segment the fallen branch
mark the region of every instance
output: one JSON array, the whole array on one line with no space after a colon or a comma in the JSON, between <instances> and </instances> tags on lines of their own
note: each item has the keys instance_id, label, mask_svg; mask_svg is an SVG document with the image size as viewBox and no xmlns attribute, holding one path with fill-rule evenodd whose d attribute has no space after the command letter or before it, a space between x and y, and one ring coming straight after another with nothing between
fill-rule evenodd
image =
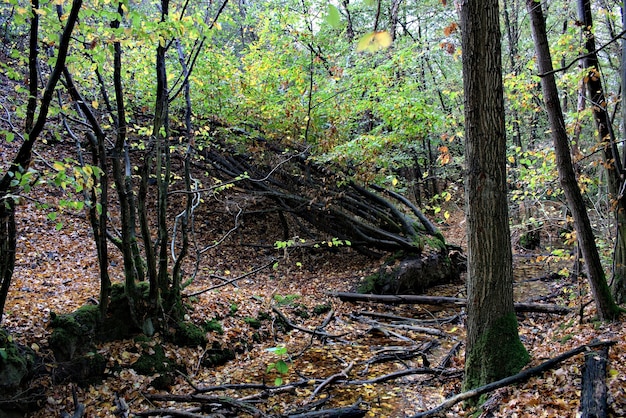
<instances>
[{"instance_id":1,"label":"fallen branch","mask_svg":"<svg viewBox=\"0 0 626 418\"><path fill-rule=\"evenodd\" d=\"M417 414L410 418L423 418L435 416L448 409L458 403L481 395L509 385L523 381L553 368L563 361L578 354L582 353L596 347L610 346L616 344L616 341L605 341L603 342L595 342L575 348L532 368L523 371L519 373L468 391L463 392L448 399L434 408Z\"/></svg>"},{"instance_id":2,"label":"fallen branch","mask_svg":"<svg viewBox=\"0 0 626 418\"><path fill-rule=\"evenodd\" d=\"M326 338L339 338L347 334L346 333L338 335L330 334L320 330L319 327L314 330L304 327L302 327L292 322L277 308L273 305L272 310L278 314L282 321L284 321L287 326L293 329L316 336Z\"/></svg>"},{"instance_id":3,"label":"fallen branch","mask_svg":"<svg viewBox=\"0 0 626 418\"><path fill-rule=\"evenodd\" d=\"M407 322L422 324L443 324L461 320L458 314L444 318L419 319L400 316L386 313L364 311L360 311L355 314L361 316L367 316L375 318L380 318L392 320L392 321Z\"/></svg>"},{"instance_id":4,"label":"fallen branch","mask_svg":"<svg viewBox=\"0 0 626 418\"><path fill-rule=\"evenodd\" d=\"M348 385L354 385L373 384L380 383L410 375L421 374L427 374L439 376L454 376L462 374L462 370L431 368L424 367L420 368L414 368L406 369L369 379L363 380L354 380L340 381Z\"/></svg>"},{"instance_id":5,"label":"fallen branch","mask_svg":"<svg viewBox=\"0 0 626 418\"><path fill-rule=\"evenodd\" d=\"M327 294L338 298L344 301L353 302L362 301L379 303L396 305L403 304L422 304L442 306L461 307L466 306L466 299L461 298L438 296L404 295L363 294L347 292L328 292ZM557 305L529 303L514 303L516 312L535 312L561 314L567 314L571 312L569 308Z\"/></svg>"},{"instance_id":6,"label":"fallen branch","mask_svg":"<svg viewBox=\"0 0 626 418\"><path fill-rule=\"evenodd\" d=\"M346 418L359 418L365 416L368 410L363 410L359 408L360 401L355 404L348 407L335 408L331 409L324 409L320 410L294 414L287 415L286 418L333 418L337 417Z\"/></svg>"},{"instance_id":7,"label":"fallen branch","mask_svg":"<svg viewBox=\"0 0 626 418\"><path fill-rule=\"evenodd\" d=\"M146 394L145 398L150 401L178 402L189 403L199 403L207 406L209 405L213 405L221 407L228 407L240 411L245 411L255 416L262 417L268 416L264 412L259 409L254 407L248 403L231 397L221 396L209 396L197 394L182 395L166 394ZM179 413L184 413L184 411L176 411ZM136 415L141 415L140 413L136 413ZM147 417L151 415L143 415ZM181 417L185 415L177 415Z\"/></svg>"},{"instance_id":8,"label":"fallen branch","mask_svg":"<svg viewBox=\"0 0 626 418\"><path fill-rule=\"evenodd\" d=\"M230 284L236 284L236 282L242 279L258 272L273 265L276 261L276 259L272 259L267 263L250 271L232 279L228 280L221 277L212 275L212 278L217 278L225 281L224 282L196 292L189 294L185 294L180 297L185 298L194 297L213 290L226 286Z\"/></svg>"},{"instance_id":9,"label":"fallen branch","mask_svg":"<svg viewBox=\"0 0 626 418\"><path fill-rule=\"evenodd\" d=\"M417 332L425 334L448 338L454 338L454 336L437 329L425 327L415 326L410 325L406 324L388 324L358 316L354 315L350 315L350 318L378 328L382 328L387 327Z\"/></svg>"},{"instance_id":10,"label":"fallen branch","mask_svg":"<svg viewBox=\"0 0 626 418\"><path fill-rule=\"evenodd\" d=\"M309 402L313 400L325 387L329 385L334 381L336 381L341 378L347 378L354 365L352 361L345 369L340 372L330 376L317 386L310 396L309 398Z\"/></svg>"}]
</instances>

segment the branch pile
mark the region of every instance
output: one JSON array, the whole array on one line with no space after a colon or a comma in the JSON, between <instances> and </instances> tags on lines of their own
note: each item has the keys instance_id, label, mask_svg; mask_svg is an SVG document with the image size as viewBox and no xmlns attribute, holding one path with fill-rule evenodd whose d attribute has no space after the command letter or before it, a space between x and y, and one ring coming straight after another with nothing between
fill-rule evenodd
<instances>
[{"instance_id":1,"label":"branch pile","mask_svg":"<svg viewBox=\"0 0 626 418\"><path fill-rule=\"evenodd\" d=\"M274 202L276 211L293 215L313 225L319 230L333 237L350 241L353 247L382 251L392 251L403 250L409 253L420 254L428 248L437 252L448 249L443 236L421 211L407 199L398 193L374 185L360 186L340 173L312 162L306 151L289 151L257 136L248 147L229 145L234 140L217 142L197 152L213 167L214 174L224 182L237 182L237 187L243 189L248 193L270 199ZM252 135L237 129L230 129L228 134L231 138L236 135L241 136L236 140L239 145Z\"/></svg>"}]
</instances>

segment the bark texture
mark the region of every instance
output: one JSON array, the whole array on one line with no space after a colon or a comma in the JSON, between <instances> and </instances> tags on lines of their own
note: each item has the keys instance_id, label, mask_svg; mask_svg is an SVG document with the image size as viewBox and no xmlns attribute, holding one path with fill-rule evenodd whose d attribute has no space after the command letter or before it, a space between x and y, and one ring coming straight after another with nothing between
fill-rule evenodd
<instances>
[{"instance_id":1,"label":"bark texture","mask_svg":"<svg viewBox=\"0 0 626 418\"><path fill-rule=\"evenodd\" d=\"M462 2L461 15L465 107L466 197L466 213L468 237L468 275L467 279L468 305L466 362L464 386L467 390L516 373L528 362L529 356L519 339L513 299L512 260L508 214L506 182L506 145L501 54L498 0L490 0L482 2L467 0Z\"/></svg>"}]
</instances>

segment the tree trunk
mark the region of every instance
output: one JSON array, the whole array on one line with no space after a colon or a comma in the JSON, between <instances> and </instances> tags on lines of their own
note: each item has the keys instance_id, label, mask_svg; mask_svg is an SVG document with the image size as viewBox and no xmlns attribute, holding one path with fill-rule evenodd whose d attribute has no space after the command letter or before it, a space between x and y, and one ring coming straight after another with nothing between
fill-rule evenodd
<instances>
[{"instance_id":1,"label":"tree trunk","mask_svg":"<svg viewBox=\"0 0 626 418\"><path fill-rule=\"evenodd\" d=\"M462 1L461 16L464 93L465 101L466 209L468 239L467 310L467 338L464 389L471 389L516 373L529 361L529 355L519 339L518 326L513 302L512 256L508 218L506 172L506 145L499 18L498 0L478 1Z\"/></svg>"},{"instance_id":2,"label":"tree trunk","mask_svg":"<svg viewBox=\"0 0 626 418\"><path fill-rule=\"evenodd\" d=\"M36 68L38 51L39 5L38 1L34 0L31 4L32 17L31 15L29 68L31 77L29 81L31 94L28 101L25 128L27 135L23 143L8 169L0 181L0 201L2 205L0 212L0 263L0 323L11 281L15 263L16 243L15 203L10 195L19 194L20 183L15 184L16 174L26 172L31 163L33 147L44 127L55 88L63 70L68 53L71 37L83 0L74 0L59 41L57 60L49 78L41 98L39 111L35 118L37 103L37 86L38 80Z\"/></svg>"},{"instance_id":3,"label":"tree trunk","mask_svg":"<svg viewBox=\"0 0 626 418\"><path fill-rule=\"evenodd\" d=\"M613 261L613 281L612 285L613 295L618 303L624 302L626 295L626 199L621 192L623 185L623 178L624 170L608 110L601 77L598 68L598 60L594 35L592 30L593 24L590 0L578 0L578 8L579 18L583 25L583 30L585 37L585 48L588 52L581 61L584 68L589 70L585 80L588 96L592 105L592 109L599 137L600 146L603 150L604 160L604 167L606 168L609 200L615 207L615 219L617 231Z\"/></svg>"},{"instance_id":4,"label":"tree trunk","mask_svg":"<svg viewBox=\"0 0 626 418\"><path fill-rule=\"evenodd\" d=\"M616 318L619 314L619 309L611 296L610 290L606 282L604 272L596 245L590 222L582 196L576 180L571 158L567 135L554 75L543 13L539 3L532 0L527 0L527 8L529 13L537 58L537 64L541 79L541 84L555 150L556 161L560 183L563 188L572 215L579 245L585 261L591 288L599 317L604 320L610 320Z\"/></svg>"}]
</instances>

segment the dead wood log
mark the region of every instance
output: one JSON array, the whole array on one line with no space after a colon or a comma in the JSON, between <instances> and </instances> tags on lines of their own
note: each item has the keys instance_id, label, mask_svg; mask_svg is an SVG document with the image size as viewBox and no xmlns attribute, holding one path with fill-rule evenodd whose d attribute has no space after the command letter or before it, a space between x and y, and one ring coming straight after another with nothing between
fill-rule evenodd
<instances>
[{"instance_id":1,"label":"dead wood log","mask_svg":"<svg viewBox=\"0 0 626 418\"><path fill-rule=\"evenodd\" d=\"M201 404L206 407L223 408L229 408L236 411L244 411L247 413L261 417L267 416L264 412L247 402L235 398L224 396L210 396L199 394L178 395L172 394L145 394L144 397L150 401L176 402ZM151 412L152 411L145 411L144 414ZM141 415L141 413L137 413L134 415ZM143 416L150 416L155 414L153 414ZM177 411L182 413L183 411Z\"/></svg>"},{"instance_id":2,"label":"dead wood log","mask_svg":"<svg viewBox=\"0 0 626 418\"><path fill-rule=\"evenodd\" d=\"M477 397L481 395L509 385L527 380L532 377L551 369L552 369L565 360L574 356L590 350L596 347L607 347L616 344L618 341L599 341L577 347L562 354L554 358L550 359L539 365L523 371L515 375L488 384L456 395L448 399L434 408L417 414L410 418L424 418L436 416L460 402Z\"/></svg>"},{"instance_id":3,"label":"dead wood log","mask_svg":"<svg viewBox=\"0 0 626 418\"><path fill-rule=\"evenodd\" d=\"M368 411L360 408L359 406L361 402L357 402L357 403L348 407L334 408L330 409L326 409L286 415L285 418L355 418L359 418L365 416Z\"/></svg>"},{"instance_id":4,"label":"dead wood log","mask_svg":"<svg viewBox=\"0 0 626 418\"><path fill-rule=\"evenodd\" d=\"M438 329L426 327L407 325L409 324L394 324L384 323L370 319L364 317L351 314L349 317L354 320L379 328L383 328L387 327L411 331L448 338L453 338L453 336L442 331Z\"/></svg>"},{"instance_id":5,"label":"dead wood log","mask_svg":"<svg viewBox=\"0 0 626 418\"><path fill-rule=\"evenodd\" d=\"M462 307L466 306L466 299L462 298L439 296L403 295L391 295L365 294L346 292L327 292L327 294L338 298L344 301L353 302L363 301L395 305L404 304L421 304L452 307ZM529 303L515 303L515 310L518 312L532 312L562 314L563 315L572 312L569 308L557 305Z\"/></svg>"},{"instance_id":6,"label":"dead wood log","mask_svg":"<svg viewBox=\"0 0 626 418\"><path fill-rule=\"evenodd\" d=\"M608 349L606 346L599 349L585 353L585 361L582 373L582 379L581 402L580 408L582 417L599 418L607 417L607 393L606 376L608 357Z\"/></svg>"}]
</instances>

